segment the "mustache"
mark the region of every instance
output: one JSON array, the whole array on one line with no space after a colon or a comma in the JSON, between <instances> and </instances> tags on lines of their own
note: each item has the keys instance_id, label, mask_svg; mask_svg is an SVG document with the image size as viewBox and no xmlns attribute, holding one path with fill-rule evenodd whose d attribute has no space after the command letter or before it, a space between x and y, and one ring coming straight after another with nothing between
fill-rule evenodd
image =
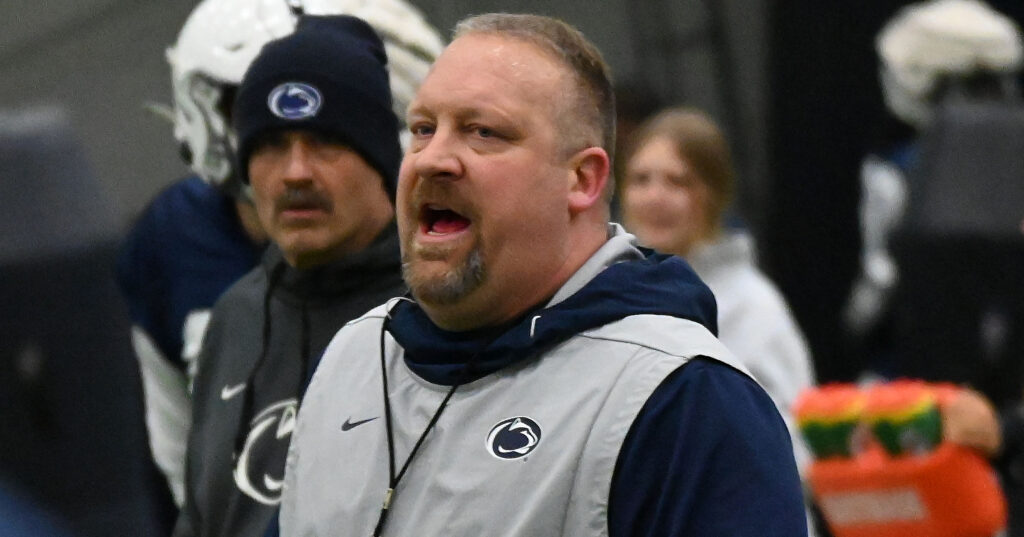
<instances>
[{"instance_id":1,"label":"mustache","mask_svg":"<svg viewBox=\"0 0 1024 537\"><path fill-rule=\"evenodd\" d=\"M433 203L438 203L447 207L458 206L463 209L459 214L468 218L474 215L468 214L471 204L467 203L465 198L459 190L452 185L443 182L429 181L422 181L409 196L409 205L417 210L425 204L428 200Z\"/></svg>"},{"instance_id":2,"label":"mustache","mask_svg":"<svg viewBox=\"0 0 1024 537\"><path fill-rule=\"evenodd\" d=\"M326 196L316 191L302 188L288 188L274 200L274 206L275 212L279 212L296 209L319 209L328 212L333 211L333 201Z\"/></svg>"}]
</instances>

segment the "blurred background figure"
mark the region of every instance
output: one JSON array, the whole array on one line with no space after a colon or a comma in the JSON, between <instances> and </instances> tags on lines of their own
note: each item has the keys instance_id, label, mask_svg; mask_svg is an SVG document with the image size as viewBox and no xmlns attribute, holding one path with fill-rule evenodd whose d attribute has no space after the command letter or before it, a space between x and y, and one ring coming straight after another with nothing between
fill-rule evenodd
<instances>
[{"instance_id":1,"label":"blurred background figure","mask_svg":"<svg viewBox=\"0 0 1024 537\"><path fill-rule=\"evenodd\" d=\"M68 115L60 107L41 107L17 111L0 111L0 293L4 310L0 317L0 482L14 504L5 502L0 528L15 528L19 522L6 516L14 511L31 517L29 509L10 506L34 503L36 511L47 512L52 526L64 526L79 536L159 535L168 531L174 513L165 510L170 498L148 456L138 372L126 336L129 325L111 272L120 231L113 212L113 198L92 173ZM24 535L48 535L39 525L39 532Z\"/></svg>"},{"instance_id":2,"label":"blurred background figure","mask_svg":"<svg viewBox=\"0 0 1024 537\"><path fill-rule=\"evenodd\" d=\"M936 246L970 260L970 267L985 268L976 256L989 238L1012 239L1020 236L1020 202L1024 204L1024 184L1013 176L1023 171L1014 134L1024 127L1017 76L1023 59L1020 31L1011 20L977 0L939 0L914 4L900 11L883 28L877 38L881 86L889 113L884 134L862 163L860 217L862 235L861 268L844 311L844 324L875 374L924 374L906 361L925 360L918 365L945 380L980 380L965 371L951 371L960 360L935 360L938 356L914 358L896 349L919 344L896 341L914 335L907 330L899 336L892 332L900 322L893 300L909 303L896 292L900 276L896 255L916 268L927 252L937 252ZM971 277L957 286L985 302L982 278ZM961 345L948 351L966 356L982 350L981 340L974 340L967 349ZM928 331L920 336L938 342L941 335ZM926 296L914 296L922 305L933 304ZM966 342L960 331L952 330L961 341Z\"/></svg>"},{"instance_id":3,"label":"blurred background figure","mask_svg":"<svg viewBox=\"0 0 1024 537\"><path fill-rule=\"evenodd\" d=\"M727 141L717 125L701 111L685 108L669 108L655 115L641 125L625 145L620 203L624 224L643 244L659 251L684 257L715 294L718 306L719 337L753 373L776 403L790 430L798 466L803 471L809 461L807 449L796 427L791 408L800 392L814 384L813 366L805 341L782 296L773 284L757 267L752 237L741 228L728 226L725 222L735 189L734 169Z\"/></svg>"},{"instance_id":4,"label":"blurred background figure","mask_svg":"<svg viewBox=\"0 0 1024 537\"><path fill-rule=\"evenodd\" d=\"M945 439L975 448L993 459L1001 473L1010 508L1010 535L1024 535L1024 461L1020 461L1024 424L1019 408L1024 382L1024 106L1021 101L1020 76L1024 53L1020 28L1009 17L978 0L936 0L912 4L896 13L877 35L881 87L888 112L886 133L864 160L861 170L860 224L862 231L861 269L844 310L844 320L854 351L862 355L868 367L864 379L910 377L973 386L945 409Z\"/></svg>"},{"instance_id":5,"label":"blurred background figure","mask_svg":"<svg viewBox=\"0 0 1024 537\"><path fill-rule=\"evenodd\" d=\"M174 136L194 174L169 185L153 199L131 229L118 258L118 281L132 316L132 342L142 370L150 444L154 459L166 477L178 507L182 505L185 447L192 420L189 385L212 305L223 291L258 263L268 238L257 219L248 185L243 185L235 169L236 137L230 126L230 113L237 88L247 67L266 42L291 34L299 14L353 14L369 22L385 42L395 114L401 119L433 56L441 48L441 39L415 8L401 0L306 0L300 3L283 0L206 0L198 4L183 25L174 45L166 51L172 79Z\"/></svg>"}]
</instances>

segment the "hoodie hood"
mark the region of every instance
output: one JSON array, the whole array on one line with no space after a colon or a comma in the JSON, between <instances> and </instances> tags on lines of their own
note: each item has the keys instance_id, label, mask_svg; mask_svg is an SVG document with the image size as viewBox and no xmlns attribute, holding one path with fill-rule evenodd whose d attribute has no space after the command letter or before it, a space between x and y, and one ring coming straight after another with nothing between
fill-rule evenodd
<instances>
[{"instance_id":1,"label":"hoodie hood","mask_svg":"<svg viewBox=\"0 0 1024 537\"><path fill-rule=\"evenodd\" d=\"M401 301L396 304L385 327L403 348L407 365L415 373L429 382L444 385L470 382L521 361L534 357L575 335L633 315L656 314L682 318L699 323L717 336L717 308L713 294L683 259L637 247L633 236L613 224L611 239L563 287L547 305L542 304L507 325L463 332L450 332L437 327L414 301Z\"/></svg>"}]
</instances>

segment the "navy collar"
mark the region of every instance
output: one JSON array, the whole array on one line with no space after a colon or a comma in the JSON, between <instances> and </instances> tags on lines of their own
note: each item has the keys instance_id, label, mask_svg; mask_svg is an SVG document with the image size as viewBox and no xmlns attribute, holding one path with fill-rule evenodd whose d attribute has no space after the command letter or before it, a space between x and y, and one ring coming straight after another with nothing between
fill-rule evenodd
<instances>
[{"instance_id":1,"label":"navy collar","mask_svg":"<svg viewBox=\"0 0 1024 537\"><path fill-rule=\"evenodd\" d=\"M633 315L648 314L668 315L697 322L717 335L717 307L713 294L683 259L634 247L631 236L627 235L633 254L602 269L581 287L563 300L558 300L560 292L546 305L542 303L507 325L462 332L452 332L437 327L414 301L399 301L393 309L386 328L403 348L407 365L413 372L432 383L446 385L475 380L518 362L532 358L577 334ZM474 356L472 371L464 371L466 363Z\"/></svg>"}]
</instances>

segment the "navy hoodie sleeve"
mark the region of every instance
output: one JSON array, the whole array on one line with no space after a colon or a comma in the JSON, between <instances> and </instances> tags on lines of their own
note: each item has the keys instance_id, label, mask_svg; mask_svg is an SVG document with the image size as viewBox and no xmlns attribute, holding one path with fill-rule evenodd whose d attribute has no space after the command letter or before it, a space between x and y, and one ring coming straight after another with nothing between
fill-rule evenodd
<instances>
[{"instance_id":1,"label":"navy hoodie sleeve","mask_svg":"<svg viewBox=\"0 0 1024 537\"><path fill-rule=\"evenodd\" d=\"M751 378L726 365L709 359L696 359L673 373L651 395L634 422L620 452L612 482L609 501L609 537L723 536L736 537L790 537L807 535L801 488L787 429L770 398Z\"/></svg>"},{"instance_id":2,"label":"navy hoodie sleeve","mask_svg":"<svg viewBox=\"0 0 1024 537\"><path fill-rule=\"evenodd\" d=\"M117 281L130 312L132 323L141 328L152 338L164 356L180 369L186 367L181 358L184 322L194 310L209 309L224 291L259 262L263 248L247 237L235 213L234 200L194 176L171 184L153 199L135 223L121 246L116 268Z\"/></svg>"}]
</instances>

